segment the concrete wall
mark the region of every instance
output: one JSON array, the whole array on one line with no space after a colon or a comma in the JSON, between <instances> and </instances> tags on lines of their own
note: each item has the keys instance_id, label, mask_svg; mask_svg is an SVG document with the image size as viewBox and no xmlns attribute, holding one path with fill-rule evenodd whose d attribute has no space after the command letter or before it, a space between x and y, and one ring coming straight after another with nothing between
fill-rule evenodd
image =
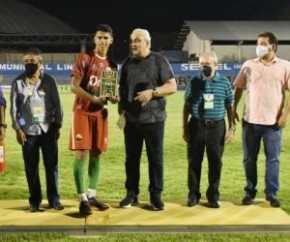
<instances>
[{"instance_id":1,"label":"concrete wall","mask_svg":"<svg viewBox=\"0 0 290 242\"><path fill-rule=\"evenodd\" d=\"M220 62L238 61L242 62L248 59L256 57L256 45L252 46L237 46L231 45L227 46L223 45L224 46L213 45L211 50L215 51L218 57ZM279 46L278 47L277 56L284 59L289 60L290 60L290 45L283 45Z\"/></svg>"},{"instance_id":2,"label":"concrete wall","mask_svg":"<svg viewBox=\"0 0 290 242\"><path fill-rule=\"evenodd\" d=\"M188 55L190 56L190 55L194 54L198 57L199 55L205 51L210 51L211 47L211 42L208 40L202 40L198 38L196 34L192 31L190 31L183 46L183 51L188 51Z\"/></svg>"},{"instance_id":3,"label":"concrete wall","mask_svg":"<svg viewBox=\"0 0 290 242\"><path fill-rule=\"evenodd\" d=\"M202 52L212 50L216 52L220 61L238 61L242 62L247 59L255 57L256 55L255 51L256 45L211 45L211 40L203 40L199 39L197 35L191 30L187 36L183 46L183 51L188 51L188 56L195 54L197 58ZM290 60L290 45L279 45L278 47L277 56L284 59Z\"/></svg>"}]
</instances>

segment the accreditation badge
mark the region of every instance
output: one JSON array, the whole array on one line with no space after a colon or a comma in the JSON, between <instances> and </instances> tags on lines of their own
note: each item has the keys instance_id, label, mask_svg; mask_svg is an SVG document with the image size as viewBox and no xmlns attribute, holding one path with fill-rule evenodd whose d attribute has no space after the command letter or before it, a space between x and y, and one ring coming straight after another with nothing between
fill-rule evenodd
<instances>
[{"instance_id":1,"label":"accreditation badge","mask_svg":"<svg viewBox=\"0 0 290 242\"><path fill-rule=\"evenodd\" d=\"M42 99L34 100L36 99L32 100L31 101L31 109L32 113L33 123L37 124L42 123L44 122L45 114L45 109L44 100Z\"/></svg>"},{"instance_id":2,"label":"accreditation badge","mask_svg":"<svg viewBox=\"0 0 290 242\"><path fill-rule=\"evenodd\" d=\"M28 86L27 89L27 94L28 96L32 96L33 92L33 88L30 86Z\"/></svg>"},{"instance_id":3,"label":"accreditation badge","mask_svg":"<svg viewBox=\"0 0 290 242\"><path fill-rule=\"evenodd\" d=\"M33 107L33 122L35 123L39 123L44 122L44 109L41 107Z\"/></svg>"},{"instance_id":4,"label":"accreditation badge","mask_svg":"<svg viewBox=\"0 0 290 242\"><path fill-rule=\"evenodd\" d=\"M204 109L213 109L214 107L214 94L203 94L204 100Z\"/></svg>"}]
</instances>

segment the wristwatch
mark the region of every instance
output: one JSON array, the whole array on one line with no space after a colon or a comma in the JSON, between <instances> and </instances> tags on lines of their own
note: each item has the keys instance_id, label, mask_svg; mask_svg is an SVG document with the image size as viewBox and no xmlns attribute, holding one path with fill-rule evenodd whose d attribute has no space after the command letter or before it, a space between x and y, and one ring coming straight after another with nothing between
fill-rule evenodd
<instances>
[{"instance_id":1,"label":"wristwatch","mask_svg":"<svg viewBox=\"0 0 290 242\"><path fill-rule=\"evenodd\" d=\"M153 97L158 97L158 93L159 94L157 89L155 88L153 88L153 95L152 93Z\"/></svg>"},{"instance_id":2,"label":"wristwatch","mask_svg":"<svg viewBox=\"0 0 290 242\"><path fill-rule=\"evenodd\" d=\"M6 129L7 128L7 124L0 124L0 127L2 127Z\"/></svg>"}]
</instances>

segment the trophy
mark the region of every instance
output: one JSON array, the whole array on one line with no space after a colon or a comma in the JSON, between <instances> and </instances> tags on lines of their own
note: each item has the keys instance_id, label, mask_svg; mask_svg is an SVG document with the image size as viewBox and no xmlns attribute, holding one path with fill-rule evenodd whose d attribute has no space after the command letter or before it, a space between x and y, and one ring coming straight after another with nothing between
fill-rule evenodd
<instances>
[{"instance_id":1,"label":"trophy","mask_svg":"<svg viewBox=\"0 0 290 242\"><path fill-rule=\"evenodd\" d=\"M117 71L109 70L104 70L102 71L101 82L101 87L100 92L101 96L109 97L113 97L117 96L117 84L118 86L117 79Z\"/></svg>"}]
</instances>

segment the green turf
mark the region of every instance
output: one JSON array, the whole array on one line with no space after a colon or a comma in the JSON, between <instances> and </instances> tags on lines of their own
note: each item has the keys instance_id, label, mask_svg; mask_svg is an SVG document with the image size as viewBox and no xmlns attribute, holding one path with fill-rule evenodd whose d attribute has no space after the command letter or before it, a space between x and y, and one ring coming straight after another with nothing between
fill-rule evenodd
<instances>
[{"instance_id":1,"label":"green turf","mask_svg":"<svg viewBox=\"0 0 290 242\"><path fill-rule=\"evenodd\" d=\"M186 145L181 136L182 132L182 120L183 92L180 92L168 97L168 107L167 105L168 116L166 124L165 139L165 172L164 176L165 180L163 196L164 202L186 201L187 195L187 187L186 183L187 177ZM102 155L100 179L98 190L98 196L104 200L117 199L121 199L125 194L124 184L125 178L124 160L125 156L124 149L124 139L122 131L117 128L116 123L118 117L117 112L116 105L109 105L109 150ZM6 151L7 171L5 174L0 174L0 180L1 188L0 199L27 199L28 195L27 185L23 167L23 162L21 152L21 147L17 144L15 133L12 129L8 106L6 114L8 123L7 136L5 140ZM234 143L227 145L224 153L221 186L220 184L221 200L223 201L240 202L244 194L243 188L245 185L245 180L242 162L241 127L238 124ZM64 122L59 143L59 191L62 198L77 198L76 189L74 183L72 171L72 165L74 158L74 153L68 150L68 140L71 121L72 107L74 95L69 93L62 93L61 97L64 110ZM280 191L278 195L281 201L282 207L286 212L290 213L290 181L289 177L290 165L290 148L289 140L290 136L289 125L283 131L283 143L281 155L280 176ZM141 170L140 193L140 199L145 201L149 199L148 192L148 165L145 150L142 157ZM263 198L265 165L264 152L261 148L258 164L258 192L257 196ZM202 199L205 199L205 192L208 184L207 179L207 160L205 157L204 161L201 185ZM43 195L45 199L45 191L44 170L41 162L40 171L42 179ZM197 241L211 241L210 237L202 239L203 237L193 237ZM240 235L236 238L232 237L231 241L242 241ZM272 240L256 240L259 241L274 241L276 237L271 237ZM144 239L138 241L149 241L146 235ZM9 99L9 95L5 94L6 98ZM263 234L262 239L268 236ZM183 235L184 241L187 235ZM214 240L217 241L227 241L225 240Z\"/></svg>"}]
</instances>

